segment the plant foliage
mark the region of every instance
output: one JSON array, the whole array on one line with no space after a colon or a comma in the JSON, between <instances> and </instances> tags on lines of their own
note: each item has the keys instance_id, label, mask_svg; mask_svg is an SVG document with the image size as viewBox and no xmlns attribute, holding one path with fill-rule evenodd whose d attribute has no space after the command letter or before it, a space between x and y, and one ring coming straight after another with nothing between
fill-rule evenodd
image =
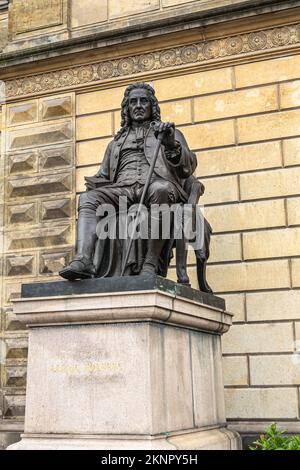
<instances>
[{"instance_id":1,"label":"plant foliage","mask_svg":"<svg viewBox=\"0 0 300 470\"><path fill-rule=\"evenodd\" d=\"M300 435L288 436L284 435L286 431L281 431L277 430L275 422L270 427L268 427L264 435L261 435L259 439L253 443L255 445L251 447L250 446L250 450L300 450Z\"/></svg>"}]
</instances>

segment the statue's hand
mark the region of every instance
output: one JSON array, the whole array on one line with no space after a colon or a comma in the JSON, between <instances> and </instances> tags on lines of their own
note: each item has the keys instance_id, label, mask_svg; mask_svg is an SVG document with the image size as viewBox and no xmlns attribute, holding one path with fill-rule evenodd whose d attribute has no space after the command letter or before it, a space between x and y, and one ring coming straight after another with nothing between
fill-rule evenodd
<instances>
[{"instance_id":1,"label":"statue's hand","mask_svg":"<svg viewBox=\"0 0 300 470\"><path fill-rule=\"evenodd\" d=\"M175 124L171 122L172 123L168 122L164 123L162 122L158 122L154 124L154 129L155 137L157 138L159 134L163 134L162 143L167 149L172 149L176 147L175 134Z\"/></svg>"}]
</instances>

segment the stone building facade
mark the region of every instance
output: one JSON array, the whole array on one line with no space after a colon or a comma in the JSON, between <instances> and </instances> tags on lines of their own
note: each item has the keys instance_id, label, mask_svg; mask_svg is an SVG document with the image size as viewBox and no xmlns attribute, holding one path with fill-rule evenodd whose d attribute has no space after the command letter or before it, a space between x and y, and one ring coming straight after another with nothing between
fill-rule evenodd
<instances>
[{"instance_id":1,"label":"stone building facade","mask_svg":"<svg viewBox=\"0 0 300 470\"><path fill-rule=\"evenodd\" d=\"M231 427L244 435L262 432L269 422L276 421L288 431L300 433L300 97L300 1L280 0L11 0L0 2L1 155L0 160L0 249L1 253L0 386L0 443L3 447L17 439L22 430L25 405L27 334L13 316L10 300L19 296L21 283L53 280L72 255L74 247L77 196L84 190L84 176L95 175L107 144L119 127L121 97L127 84L136 81L147 81L154 85L162 110L163 120L172 120L182 129L198 159L197 175L205 184L206 192L202 200L206 216L214 229L208 278L215 292L226 299L228 310L235 314L233 328L223 337L224 371L227 417ZM196 285L193 255L189 259L191 277ZM173 266L169 275L176 279Z\"/></svg>"}]
</instances>

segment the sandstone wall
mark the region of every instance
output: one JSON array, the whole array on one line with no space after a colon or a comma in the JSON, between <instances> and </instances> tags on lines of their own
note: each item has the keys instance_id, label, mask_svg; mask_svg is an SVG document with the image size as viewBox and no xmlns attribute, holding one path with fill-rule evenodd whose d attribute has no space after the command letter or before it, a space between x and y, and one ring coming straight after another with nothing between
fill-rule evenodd
<instances>
[{"instance_id":1,"label":"sandstone wall","mask_svg":"<svg viewBox=\"0 0 300 470\"><path fill-rule=\"evenodd\" d=\"M1 337L0 433L21 431L25 404L27 336L11 313L11 299L19 295L21 283L55 279L59 270L71 257L75 238L76 198L84 189L84 177L97 171L107 145L119 127L121 99L125 88L131 82L145 80L153 85L161 105L163 120L173 120L183 132L198 158L197 175L207 187L203 200L205 215L214 229L208 278L215 292L226 299L228 310L235 314L234 325L223 341L227 417L243 431L252 423L255 432L268 421L278 420L287 428L299 432L300 338L300 264L299 260L300 232L300 12L285 15L273 14L255 18L251 21L226 22L226 26L215 24L187 34L178 33L101 49L96 57L83 52L59 65L48 59L41 70L31 64L16 72L10 70L6 79L6 102L2 107L2 150L0 164ZM81 15L80 2L73 1L69 15L54 16L51 33L60 41L74 29L83 31L90 21L112 23L119 18L128 25L132 14L138 19L157 3L157 13L174 8L207 6L213 2L126 2L128 10L121 10L122 2L110 1L103 10L97 9L96 16L90 15L92 2L87 2L86 11ZM31 17L18 35L11 16L9 49L16 50L39 44L39 38L47 33ZM189 269L194 288L196 281L193 253L189 254ZM46 2L50 5L64 8L65 2ZM168 276L175 280L175 270L173 265ZM13 0L13 8L21 6Z\"/></svg>"}]
</instances>

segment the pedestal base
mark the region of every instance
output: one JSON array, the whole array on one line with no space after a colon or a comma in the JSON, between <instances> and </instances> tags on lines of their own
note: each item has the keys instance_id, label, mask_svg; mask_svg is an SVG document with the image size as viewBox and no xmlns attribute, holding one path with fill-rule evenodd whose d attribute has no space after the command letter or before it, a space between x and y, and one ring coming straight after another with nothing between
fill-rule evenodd
<instances>
[{"instance_id":1,"label":"pedestal base","mask_svg":"<svg viewBox=\"0 0 300 470\"><path fill-rule=\"evenodd\" d=\"M7 450L167 450L171 451L180 450L237 450L241 448L241 438L237 433L230 431L225 427L221 428L189 432L172 436L159 437L119 436L86 436L58 435L51 437L48 435L23 435L21 441L10 446Z\"/></svg>"},{"instance_id":2,"label":"pedestal base","mask_svg":"<svg viewBox=\"0 0 300 470\"><path fill-rule=\"evenodd\" d=\"M221 336L231 326L231 315L222 308L215 307L223 300L210 296L208 304L202 303L205 299L192 290L178 292L176 283L150 282L142 279L135 281L148 290L127 291L119 292L86 293L61 296L35 297L31 288L32 297L14 301L14 310L19 320L29 326L29 346L25 425L25 432L20 443L12 445L8 449L100 449L104 450L121 449L129 450L142 449L168 450L237 449L240 445L239 436L226 428L222 371Z\"/></svg>"}]
</instances>

